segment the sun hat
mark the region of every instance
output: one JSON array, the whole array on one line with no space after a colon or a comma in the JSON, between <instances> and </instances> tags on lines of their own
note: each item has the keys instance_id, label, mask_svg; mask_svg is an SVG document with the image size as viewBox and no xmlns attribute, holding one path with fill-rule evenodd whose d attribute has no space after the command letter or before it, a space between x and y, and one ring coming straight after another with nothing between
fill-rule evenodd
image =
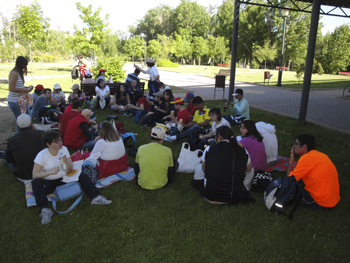
<instances>
[{"instance_id":1,"label":"sun hat","mask_svg":"<svg viewBox=\"0 0 350 263\"><path fill-rule=\"evenodd\" d=\"M187 93L184 99L185 102L187 102L193 98L194 98L194 94L190 92L188 93Z\"/></svg>"},{"instance_id":2,"label":"sun hat","mask_svg":"<svg viewBox=\"0 0 350 263\"><path fill-rule=\"evenodd\" d=\"M175 100L169 103L174 104L182 104L183 106L184 102L184 99L180 98L182 97L179 97L175 98Z\"/></svg>"},{"instance_id":3,"label":"sun hat","mask_svg":"<svg viewBox=\"0 0 350 263\"><path fill-rule=\"evenodd\" d=\"M38 84L37 86L36 84L35 90L44 90L44 86L40 84Z\"/></svg>"},{"instance_id":4,"label":"sun hat","mask_svg":"<svg viewBox=\"0 0 350 263\"><path fill-rule=\"evenodd\" d=\"M85 76L91 77L91 72L88 70L85 71Z\"/></svg>"},{"instance_id":5,"label":"sun hat","mask_svg":"<svg viewBox=\"0 0 350 263\"><path fill-rule=\"evenodd\" d=\"M151 137L158 139L163 139L166 135L165 130L161 127L157 126L159 127L154 127L151 131Z\"/></svg>"},{"instance_id":6,"label":"sun hat","mask_svg":"<svg viewBox=\"0 0 350 263\"><path fill-rule=\"evenodd\" d=\"M56 83L55 85L54 83L54 89L61 89L61 88L60 84Z\"/></svg>"},{"instance_id":7,"label":"sun hat","mask_svg":"<svg viewBox=\"0 0 350 263\"><path fill-rule=\"evenodd\" d=\"M154 60L151 58L147 58L145 62L148 63L154 63Z\"/></svg>"},{"instance_id":8,"label":"sun hat","mask_svg":"<svg viewBox=\"0 0 350 263\"><path fill-rule=\"evenodd\" d=\"M18 127L21 128L26 128L30 126L31 124L31 117L27 114L22 114L18 116L16 122Z\"/></svg>"}]
</instances>

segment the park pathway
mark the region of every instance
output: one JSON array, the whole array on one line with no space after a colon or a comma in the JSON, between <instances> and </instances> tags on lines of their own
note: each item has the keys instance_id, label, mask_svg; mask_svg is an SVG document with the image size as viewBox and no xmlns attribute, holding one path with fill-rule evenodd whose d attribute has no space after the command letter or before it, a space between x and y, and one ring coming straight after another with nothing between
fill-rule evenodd
<instances>
[{"instance_id":1,"label":"park pathway","mask_svg":"<svg viewBox=\"0 0 350 263\"><path fill-rule=\"evenodd\" d=\"M314 90L310 92L307 114L306 120L319 125L348 133L350 133L350 99L342 99L342 90ZM297 91L269 86L246 83L235 81L235 88L242 88L244 91L244 96L248 101L250 106L283 115L292 117L298 119L301 97L301 91ZM194 91L195 95L203 96L203 99L214 99L214 79L189 73L180 73L158 70L162 80L164 83L188 90ZM228 100L229 92L229 82L227 79L224 98ZM216 93L216 99L222 99L222 91L218 89ZM127 64L125 68L129 74L132 70L132 65ZM147 75L140 74L140 77L147 77ZM185 93L176 93L179 95L184 95Z\"/></svg>"}]
</instances>

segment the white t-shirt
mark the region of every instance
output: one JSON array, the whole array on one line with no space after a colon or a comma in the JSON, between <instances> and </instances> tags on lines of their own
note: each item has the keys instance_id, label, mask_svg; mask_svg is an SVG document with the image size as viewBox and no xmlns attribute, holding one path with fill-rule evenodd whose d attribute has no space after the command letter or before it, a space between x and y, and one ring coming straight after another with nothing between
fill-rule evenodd
<instances>
[{"instance_id":1,"label":"white t-shirt","mask_svg":"<svg viewBox=\"0 0 350 263\"><path fill-rule=\"evenodd\" d=\"M96 85L95 90L97 96L97 91L99 91L102 97L105 97L106 94L110 92L110 90L109 86L106 85L104 88L105 89L99 89L101 88L97 86Z\"/></svg>"},{"instance_id":2,"label":"white t-shirt","mask_svg":"<svg viewBox=\"0 0 350 263\"><path fill-rule=\"evenodd\" d=\"M98 140L94 146L94 147L91 153L92 154L99 152L101 152L100 158L105 161L116 160L124 156L126 152L125 149L122 139L121 138L117 141L113 142L109 142L102 139Z\"/></svg>"},{"instance_id":3,"label":"white t-shirt","mask_svg":"<svg viewBox=\"0 0 350 263\"><path fill-rule=\"evenodd\" d=\"M216 122L212 122L212 131L215 136L216 134L216 130L221 126L226 126L230 128L231 128L230 124L226 119L222 118L221 119L220 124L219 122L217 126L216 127Z\"/></svg>"},{"instance_id":4,"label":"white t-shirt","mask_svg":"<svg viewBox=\"0 0 350 263\"><path fill-rule=\"evenodd\" d=\"M56 101L57 99L57 105L61 104L65 98L65 95L63 91L58 92L60 93L53 92L53 94ZM60 95L62 96L62 100L61 102Z\"/></svg>"},{"instance_id":5,"label":"white t-shirt","mask_svg":"<svg viewBox=\"0 0 350 263\"><path fill-rule=\"evenodd\" d=\"M145 72L150 75L150 80L153 81L154 81L156 76L159 75L157 68L154 66L152 67L147 69Z\"/></svg>"},{"instance_id":6,"label":"white t-shirt","mask_svg":"<svg viewBox=\"0 0 350 263\"><path fill-rule=\"evenodd\" d=\"M71 156L70 155L68 149L64 146L62 146L62 150L61 148L56 156L51 155L48 149L49 148L46 148L39 152L36 157L34 161L34 163L36 163L42 166L42 168L41 172L45 172L54 169L54 168L59 167L60 169L58 173L56 174L46 176L44 179L49 180L53 180L61 178L67 173L61 169L61 161L59 160L60 156L60 153L63 153L63 157L65 154L67 158Z\"/></svg>"}]
</instances>

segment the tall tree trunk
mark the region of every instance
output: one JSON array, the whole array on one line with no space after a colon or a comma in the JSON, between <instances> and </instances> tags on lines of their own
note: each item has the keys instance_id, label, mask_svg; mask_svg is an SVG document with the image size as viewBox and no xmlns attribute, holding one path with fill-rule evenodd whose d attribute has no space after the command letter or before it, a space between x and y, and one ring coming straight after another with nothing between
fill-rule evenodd
<instances>
[{"instance_id":1,"label":"tall tree trunk","mask_svg":"<svg viewBox=\"0 0 350 263\"><path fill-rule=\"evenodd\" d=\"M201 56L199 56L199 67L201 64Z\"/></svg>"},{"instance_id":2,"label":"tall tree trunk","mask_svg":"<svg viewBox=\"0 0 350 263\"><path fill-rule=\"evenodd\" d=\"M266 59L265 61L265 70L266 68Z\"/></svg>"}]
</instances>

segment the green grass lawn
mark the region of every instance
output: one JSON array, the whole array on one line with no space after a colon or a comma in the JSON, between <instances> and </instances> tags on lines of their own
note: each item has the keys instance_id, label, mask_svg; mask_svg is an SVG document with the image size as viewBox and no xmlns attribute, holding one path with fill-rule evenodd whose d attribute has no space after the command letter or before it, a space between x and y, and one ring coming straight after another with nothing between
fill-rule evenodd
<instances>
[{"instance_id":1,"label":"green grass lawn","mask_svg":"<svg viewBox=\"0 0 350 263\"><path fill-rule=\"evenodd\" d=\"M256 121L264 121L276 125L280 156L288 156L296 135L305 132L315 134L317 143L315 148L327 154L336 165L339 175L341 200L336 209L330 212L315 212L301 207L295 212L293 221L283 216L276 216L264 206L262 193L252 193L257 203L237 206L218 206L207 204L190 184L193 174L177 173L172 184L162 189L151 191L141 189L133 182L118 182L101 190L102 194L114 202L108 206L91 206L87 197L70 213L63 215L55 214L50 224L41 227L38 207L27 208L25 204L24 185L13 176L7 166L3 164L0 167L2 182L0 186L1 197L0 202L1 233L0 256L2 262L184 262L349 262L349 248L350 230L349 220L350 212L349 207L350 189L349 174L350 139L349 135L312 124L302 125L295 119L251 108L251 118ZM128 131L137 133L137 145L148 143L150 128L134 125L131 119L120 116ZM164 145L171 148L175 157L179 155L182 142L174 143L165 142ZM109 109L103 111L95 110L99 122L113 112ZM211 107L222 107L224 101L212 101L205 103ZM67 208L71 201L57 204L59 209ZM274 177L284 177L287 173L273 172ZM239 128L233 127L235 135L239 135ZM129 157L129 165L133 166L134 158Z\"/></svg>"},{"instance_id":2,"label":"green grass lawn","mask_svg":"<svg viewBox=\"0 0 350 263\"><path fill-rule=\"evenodd\" d=\"M350 76L335 75L323 74L324 75L312 74L311 89L341 89L350 83ZM264 71L270 71L270 74L273 74L270 81L270 86L276 86L278 78L278 70L248 69L236 68L236 80L238 81L254 83L264 85ZM227 68L219 67L197 66L180 66L177 68L171 68L161 67L157 69L184 73L188 73L199 74L205 76L214 77L218 73L220 69L229 69ZM292 71L284 71L282 75L282 86L286 88L295 89L302 89L303 77L300 81L296 76L296 72ZM266 86L268 82L266 79Z\"/></svg>"}]
</instances>

